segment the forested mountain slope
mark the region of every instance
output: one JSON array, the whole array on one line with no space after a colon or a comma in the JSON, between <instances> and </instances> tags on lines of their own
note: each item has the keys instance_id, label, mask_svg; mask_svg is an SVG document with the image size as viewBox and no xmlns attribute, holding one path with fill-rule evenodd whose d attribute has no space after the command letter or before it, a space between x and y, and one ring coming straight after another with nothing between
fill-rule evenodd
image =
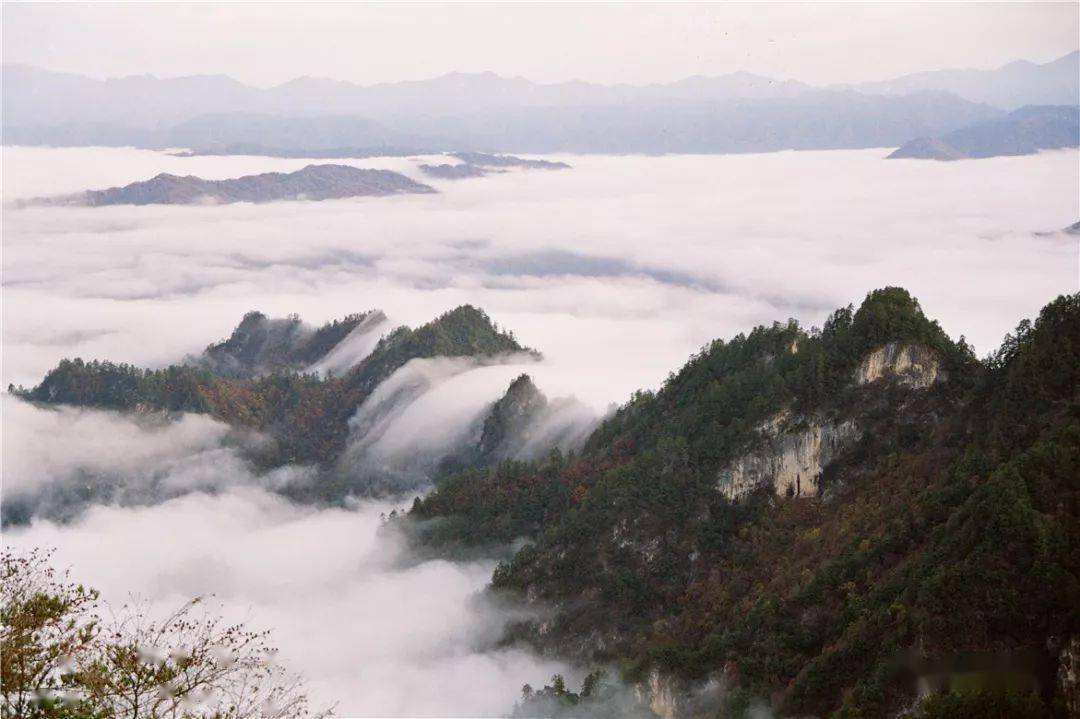
<instances>
[{"instance_id":1,"label":"forested mountain slope","mask_svg":"<svg viewBox=\"0 0 1080 719\"><path fill-rule=\"evenodd\" d=\"M755 701L770 705L779 716L887 716L914 704L917 676L929 677L949 664L976 688L1004 675L1019 689L1034 685L1040 696L1020 694L1018 702L1047 714L1076 699L1076 687L1057 674L1080 643L1080 294L1056 299L1031 323L1024 321L993 356L979 363L963 342L952 342L903 289L891 288L871 293L860 308L839 309L819 332L781 323L705 347L655 393L641 392L593 433L580 454L459 474L413 505L411 528L418 542L442 548L480 546L526 537L534 540L495 570L493 587L553 612L541 623L519 625L513 636L590 664L615 664L664 716L742 716ZM1006 657L991 675L986 658L996 652ZM703 686L714 690L710 706L698 704Z\"/></svg>"},{"instance_id":2,"label":"forested mountain slope","mask_svg":"<svg viewBox=\"0 0 1080 719\"><path fill-rule=\"evenodd\" d=\"M302 325L296 317L273 321L258 313L248 313L229 339L211 346L199 357L157 371L104 361L64 360L33 389L9 388L19 398L48 405L70 405L142 413L205 413L234 427L255 430L273 441L255 447L252 460L262 468L296 464L316 465L326 476L311 490L320 498L370 490L366 479L337 467L350 437L349 419L380 384L412 360L442 357L490 361L511 353L537 354L519 344L510 333L500 331L483 311L465 304L416 329L400 326L381 337L367 355L342 374L318 374L312 371L360 332L372 329L364 322L386 320L379 311L350 316L317 329Z\"/></svg>"}]
</instances>

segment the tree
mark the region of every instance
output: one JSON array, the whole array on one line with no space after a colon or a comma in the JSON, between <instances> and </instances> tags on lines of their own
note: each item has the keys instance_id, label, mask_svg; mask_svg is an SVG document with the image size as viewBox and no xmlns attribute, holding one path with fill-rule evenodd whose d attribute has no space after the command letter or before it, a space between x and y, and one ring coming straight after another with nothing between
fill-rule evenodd
<instances>
[{"instance_id":1,"label":"tree","mask_svg":"<svg viewBox=\"0 0 1080 719\"><path fill-rule=\"evenodd\" d=\"M36 549L25 555L3 552L2 618L3 718L69 717L104 719L175 719L195 717L291 719L310 715L302 684L276 663L268 633L250 631L240 624L229 625L207 608L201 597L191 600L163 619L155 619L145 604L126 604L104 621L96 614L98 593L67 582L66 574L58 576L48 563L49 554Z\"/></svg>"},{"instance_id":2,"label":"tree","mask_svg":"<svg viewBox=\"0 0 1080 719\"><path fill-rule=\"evenodd\" d=\"M269 646L267 632L253 632L240 625L229 625L203 607L197 597L163 620L155 620L143 604L126 605L103 631L104 642L96 644L89 660L72 679L85 691L88 701L111 718L124 719L185 717L194 714L222 719L252 717L278 718L306 716L307 700L298 681L289 677L275 661L276 650Z\"/></svg>"},{"instance_id":3,"label":"tree","mask_svg":"<svg viewBox=\"0 0 1080 719\"><path fill-rule=\"evenodd\" d=\"M78 697L68 692L66 677L75 663L86 660L97 637L97 619L94 610L98 596L96 591L69 582L67 573L57 573L49 564L50 553L38 549L19 555L5 548L0 556L0 708L2 717L57 716Z\"/></svg>"}]
</instances>

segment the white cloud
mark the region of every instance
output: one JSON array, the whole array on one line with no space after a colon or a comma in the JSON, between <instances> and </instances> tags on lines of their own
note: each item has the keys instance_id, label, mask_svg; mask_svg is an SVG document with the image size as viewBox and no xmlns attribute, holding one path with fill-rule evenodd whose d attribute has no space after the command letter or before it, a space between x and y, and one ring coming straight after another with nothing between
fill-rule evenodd
<instances>
[{"instance_id":1,"label":"white cloud","mask_svg":"<svg viewBox=\"0 0 1080 719\"><path fill-rule=\"evenodd\" d=\"M383 526L379 515L395 507L391 502L355 501L348 508L328 509L296 505L262 488L295 479L304 470L290 466L259 477L225 444L226 428L208 419L189 415L172 424L148 426L116 413L79 410L46 410L5 398L4 501L33 490L66 487L88 473L101 474L148 490L159 502L135 507L93 505L65 525L35 517L30 524L4 528L4 543L14 548L55 547L57 565L71 567L74 578L102 590L104 599L117 606L135 594L163 614L195 596L214 593L226 618L273 630L283 664L306 677L314 707L336 703L339 716L492 716L508 711L521 685L567 669L522 650L492 648L504 624L513 614L482 599L494 562L415 561L396 533ZM152 491L150 476L163 476L166 485ZM160 500L182 490L183 496Z\"/></svg>"},{"instance_id":2,"label":"white cloud","mask_svg":"<svg viewBox=\"0 0 1080 719\"><path fill-rule=\"evenodd\" d=\"M185 415L174 422L158 418L146 418L140 422L114 413L66 407L45 410L4 395L3 400L3 490L7 499L27 494L51 484L70 484L88 476L107 476L133 482L144 481L149 474L166 475L174 487L205 485L200 480L204 459L221 473L223 461L231 471L239 468L239 460L221 444L231 430L225 425L200 415ZM182 461L184 471L181 475L169 471Z\"/></svg>"},{"instance_id":3,"label":"white cloud","mask_svg":"<svg viewBox=\"0 0 1080 719\"><path fill-rule=\"evenodd\" d=\"M1006 331L1058 294L1077 288L1077 240L1061 234L1035 235L1067 226L1080 217L1076 151L953 163L882 160L883 150L724 156L571 157L571 171L510 173L438 184L439 195L214 207L28 208L4 211L4 382L33 383L62 357L74 354L161 366L228 334L244 312L256 308L276 317L296 312L313 324L377 306L399 321L417 325L461 302L480 305L524 342L544 352L553 395L576 394L597 409L659 382L705 342L792 315L808 324L821 323L828 311L885 284L906 285L953 336L964 333L982 353L995 347ZM230 157L176 158L139 150L4 148L5 198L56 192L91 187L146 178L159 169L217 177L296 166L304 161ZM357 165L415 166L413 159L393 158L384 161L342 160Z\"/></svg>"},{"instance_id":4,"label":"white cloud","mask_svg":"<svg viewBox=\"0 0 1080 719\"><path fill-rule=\"evenodd\" d=\"M391 458L444 447L523 370L551 397L576 396L598 411L660 381L707 341L790 316L819 325L829 311L886 284L906 285L953 336L965 333L983 353L1055 295L1077 290L1077 238L1051 232L1080 218L1076 151L957 163L882 160L883 150L706 157L573 157L568 172L513 172L438 185L438 195L211 207L4 208L3 382L34 384L61 358L75 355L161 367L226 336L248 309L280 317L296 311L311 324L374 308L415 327L457 304L473 303L546 357L541 363L414 362L395 377L411 400L376 414L378 455ZM5 399L3 406L5 498L96 476L188 494L149 507L94 507L68 526L39 521L4 533L11 544L58 546L58 559L115 601L136 590L163 608L201 592L218 592L229 615L275 629L283 660L306 673L317 699L338 699L342 715L491 715L507 709L521 684L542 682L560 667L521 652L486 649L505 616L474 600L493 569L490 563L411 562L393 536L379 531L378 514L390 505L362 501L350 510L297 507L259 487L306 479L300 468L260 476L240 459L227 428L201 416L153 427L103 412L39 409ZM171 158L145 151L4 148L5 200L131 182L164 171L213 177L295 168L304 161L251 158ZM385 164L414 172L416 161L396 158ZM374 410L389 384L361 411Z\"/></svg>"},{"instance_id":5,"label":"white cloud","mask_svg":"<svg viewBox=\"0 0 1080 719\"><path fill-rule=\"evenodd\" d=\"M96 507L73 524L57 525L42 521L5 532L5 542L14 548L56 547L55 563L72 568L73 578L99 588L107 601L119 605L134 592L162 613L199 594L214 593L226 618L243 621L252 628L271 628L282 664L305 677L313 705L320 708L336 701L339 716L493 716L507 713L523 684L544 679L566 667L519 650L491 648L509 614L481 600L480 592L490 578L494 563L411 562L393 533L382 531L379 515L391 505L365 502L350 510L301 508L255 487L241 487L214 496L198 493L139 509Z\"/></svg>"}]
</instances>

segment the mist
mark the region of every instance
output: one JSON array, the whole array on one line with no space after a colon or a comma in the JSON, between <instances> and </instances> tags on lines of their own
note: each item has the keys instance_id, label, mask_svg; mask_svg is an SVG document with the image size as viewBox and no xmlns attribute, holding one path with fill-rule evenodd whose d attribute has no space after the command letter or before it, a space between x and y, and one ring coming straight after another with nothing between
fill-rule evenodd
<instances>
[{"instance_id":1,"label":"mist","mask_svg":"<svg viewBox=\"0 0 1080 719\"><path fill-rule=\"evenodd\" d=\"M103 599L115 607L136 597L163 614L196 596L213 595L212 603L229 620L241 621L256 629L271 629L285 668L303 676L316 709L332 705L343 716L491 716L509 713L521 685L570 669L521 650L493 648L506 621L519 616L483 597L495 562L417 561L382 515L399 506L391 501L357 501L342 509L298 506L266 489L281 479L253 473L225 442L226 427L190 414L163 427L143 427L131 418L108 412L39 409L5 397L4 500L93 472L132 481L159 473L186 484L182 496L161 495L153 505L135 507L99 503L65 524L36 518L28 526L6 527L3 540L12 548L55 547L54 564L71 568L73 578L102 590ZM49 442L28 442L26 433L10 437L10 429L20 433L48 432Z\"/></svg>"},{"instance_id":2,"label":"mist","mask_svg":"<svg viewBox=\"0 0 1080 719\"><path fill-rule=\"evenodd\" d=\"M485 412L519 374L527 372L552 402L517 452L528 456L557 442L578 443L597 418L639 389L656 388L705 343L792 316L810 327L876 287L902 284L954 338L964 334L981 355L1058 293L1076 291L1078 238L1061 231L1080 217L1076 150L967 162L883 161L888 149L719 156L556 157L573 168L556 172L516 171L459 181L433 181L437 195L222 206L14 207L15 200L101 188L148 178L161 171L216 179L305 166L309 160L242 157L182 157L131 149L6 148L4 157L3 382L34 385L62 358L78 356L161 368L226 337L250 309L278 318L297 313L311 326L377 307L388 316L363 323L310 371L338 375L370 353L379 337L399 323L417 326L460 304L475 304L541 356L415 359L399 369L356 408L344 463L423 484L441 458L476 439ZM581 673L554 660L495 646L511 613L483 595L495 563L420 560L379 516L412 501L413 492L394 500L351 499L339 507L298 506L274 491L313 478L309 467L256 471L244 453L264 439L191 414L167 420L90 410L37 408L6 396L3 405L5 505L22 506L24 525L5 527L4 540L16 547L57 547L56 562L116 603L135 592L164 611L198 594L213 593L227 617L272 630L284 664L305 676L316 708L335 701L339 716L494 716L508 713L522 684L540 685L559 671L576 687ZM360 167L386 167L420 179L418 166L431 157L339 161ZM74 489L90 498L75 513L52 503Z\"/></svg>"},{"instance_id":3,"label":"mist","mask_svg":"<svg viewBox=\"0 0 1080 719\"><path fill-rule=\"evenodd\" d=\"M439 195L209 207L8 208L4 214L4 383L33 384L62 357L77 355L162 367L227 335L246 311L257 309L275 317L297 312L311 325L377 306L398 322L417 325L460 303L472 302L545 356L538 385L550 396L577 396L599 412L640 388L655 387L705 342L788 317L819 325L830 311L886 284L904 285L953 336L964 334L981 354L994 348L1011 327L1060 292L1076 290L1077 238L1057 232L1080 218L1074 150L960 163L882 161L885 150L721 156L559 157L574 168L557 172L520 171L467 180L435 182ZM134 181L162 170L218 178L262 171L295 169L308 161L239 157L175 157L139 150L5 148L5 201ZM385 166L416 176L421 157L340 161L362 167Z\"/></svg>"}]
</instances>

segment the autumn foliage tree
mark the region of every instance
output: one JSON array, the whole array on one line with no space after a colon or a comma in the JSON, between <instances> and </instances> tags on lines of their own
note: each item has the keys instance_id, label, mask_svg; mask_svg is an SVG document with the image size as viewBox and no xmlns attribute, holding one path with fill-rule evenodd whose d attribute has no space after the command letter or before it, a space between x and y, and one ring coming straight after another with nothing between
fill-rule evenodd
<instances>
[{"instance_id":1,"label":"autumn foliage tree","mask_svg":"<svg viewBox=\"0 0 1080 719\"><path fill-rule=\"evenodd\" d=\"M49 554L38 549L22 555L5 549L2 555L0 651L2 655L2 717L91 717L97 719L178 719L182 717L213 717L217 719L245 719L249 717L288 719L310 715L302 684L275 661L276 650L269 644L269 634L226 623L197 597L162 619L155 618L144 603L127 604L101 618L96 591L72 583L49 565Z\"/></svg>"}]
</instances>

